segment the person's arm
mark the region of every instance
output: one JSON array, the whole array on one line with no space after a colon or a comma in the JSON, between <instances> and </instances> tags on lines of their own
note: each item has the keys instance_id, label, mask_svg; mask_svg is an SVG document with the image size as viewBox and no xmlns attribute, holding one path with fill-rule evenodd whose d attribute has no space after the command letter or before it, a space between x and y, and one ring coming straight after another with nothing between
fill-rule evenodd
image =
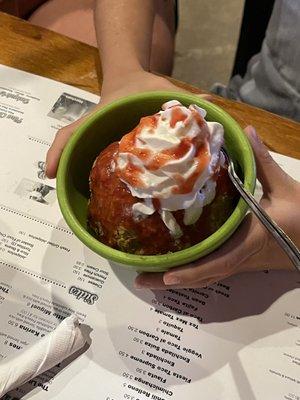
<instances>
[{"instance_id":1,"label":"person's arm","mask_svg":"<svg viewBox=\"0 0 300 400\"><path fill-rule=\"evenodd\" d=\"M118 98L143 91L156 90L178 90L175 86L163 78L150 73L151 57L153 50L153 37L154 33L155 19L159 10L161 0L97 0L95 10L95 27L97 36L97 40L102 66L103 79L101 91L101 106ZM169 2L173 0L166 0Z\"/></svg>"},{"instance_id":2,"label":"person's arm","mask_svg":"<svg viewBox=\"0 0 300 400\"><path fill-rule=\"evenodd\" d=\"M97 33L97 39L100 52L103 74L103 81L101 91L101 99L98 108L119 98L140 92L161 90L168 91L184 91L171 83L166 79L149 72L151 53L153 49L152 42L155 16L161 11L162 4L169 0L96 0L95 19L95 25ZM83 118L59 130L47 154L46 163L46 173L49 179L55 177L60 157L63 150L74 129L82 123ZM203 95L205 99L210 99L210 95ZM169 12L171 3L167 3Z\"/></svg>"},{"instance_id":3,"label":"person's arm","mask_svg":"<svg viewBox=\"0 0 300 400\"><path fill-rule=\"evenodd\" d=\"M108 77L135 71L149 71L154 20L155 13L153 0L96 0L95 19L95 25L99 50L102 63L102 68L104 80Z\"/></svg>"},{"instance_id":4,"label":"person's arm","mask_svg":"<svg viewBox=\"0 0 300 400\"><path fill-rule=\"evenodd\" d=\"M100 107L116 99L142 91L161 90L180 90L164 78L148 73L149 69L155 10L156 0L96 0L95 23L98 43L100 51L103 74ZM46 163L46 173L49 178L55 178L60 156L65 146L74 129L82 123L83 118L59 130L47 154Z\"/></svg>"},{"instance_id":5,"label":"person's arm","mask_svg":"<svg viewBox=\"0 0 300 400\"><path fill-rule=\"evenodd\" d=\"M137 277L135 283L137 288L167 289L174 288L196 288L208 286L231 275L242 272L275 269L295 270L290 260L278 244L254 215L249 213L235 234L226 243L213 253L187 266L172 269L164 274L152 273L142 274ZM256 160L258 178L263 187L263 195L260 204L267 212L290 237L299 248L300 246L300 184L287 175L272 158L267 149L260 140L251 126L245 129L251 142Z\"/></svg>"}]
</instances>

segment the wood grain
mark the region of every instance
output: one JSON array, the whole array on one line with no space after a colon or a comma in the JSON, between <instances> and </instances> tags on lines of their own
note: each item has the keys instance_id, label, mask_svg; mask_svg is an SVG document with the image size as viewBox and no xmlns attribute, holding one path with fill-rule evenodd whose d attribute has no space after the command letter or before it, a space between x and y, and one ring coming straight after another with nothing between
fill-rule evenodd
<instances>
[{"instance_id":1,"label":"wood grain","mask_svg":"<svg viewBox=\"0 0 300 400\"><path fill-rule=\"evenodd\" d=\"M34 26L24 21L0 12L0 63L29 72L63 82L94 93L99 94L101 88L102 76L98 50L95 48L45 29ZM244 127L250 124L256 127L260 135L269 148L280 153L300 159L300 124L291 120L283 118L263 110L241 103L224 99L218 96L213 96L213 102L225 110ZM194 93L204 93L201 90L185 83L171 79L177 86Z\"/></svg>"},{"instance_id":2,"label":"wood grain","mask_svg":"<svg viewBox=\"0 0 300 400\"><path fill-rule=\"evenodd\" d=\"M1 48L0 57L0 63L16 68L75 86L94 93L99 94L102 76L99 57L97 49L80 42L75 41L71 39L48 30L32 25L27 22L7 14L0 13L0 44Z\"/></svg>"}]
</instances>

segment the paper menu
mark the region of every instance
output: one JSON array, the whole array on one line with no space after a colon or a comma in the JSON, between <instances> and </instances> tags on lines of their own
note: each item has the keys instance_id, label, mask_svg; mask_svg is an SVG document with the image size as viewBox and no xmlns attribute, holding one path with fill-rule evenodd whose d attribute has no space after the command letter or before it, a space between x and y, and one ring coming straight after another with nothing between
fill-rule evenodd
<instances>
[{"instance_id":1,"label":"paper menu","mask_svg":"<svg viewBox=\"0 0 300 400\"><path fill-rule=\"evenodd\" d=\"M63 221L56 199L54 181L46 180L43 173L45 154L58 128L72 121L90 109L98 100L97 96L63 84L0 65L0 150L1 154L0 235L0 360L41 337L73 310L90 329L90 347L74 360L69 360L10 394L5 398L44 399L102 399L106 400L183 399L227 400L244 399L300 399L300 279L299 274L281 272L246 274L234 277L205 289L157 291L135 290L133 286L134 273L120 268L95 255L80 243ZM276 155L276 159L293 175L299 171L299 161Z\"/></svg>"}]
</instances>

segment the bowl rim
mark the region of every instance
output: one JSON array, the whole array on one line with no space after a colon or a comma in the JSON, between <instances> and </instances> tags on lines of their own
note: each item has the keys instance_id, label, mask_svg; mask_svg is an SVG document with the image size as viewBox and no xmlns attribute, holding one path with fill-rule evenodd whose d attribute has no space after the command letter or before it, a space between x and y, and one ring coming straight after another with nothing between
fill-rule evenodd
<instances>
[{"instance_id":1,"label":"bowl rim","mask_svg":"<svg viewBox=\"0 0 300 400\"><path fill-rule=\"evenodd\" d=\"M78 127L75 130L64 149L60 159L57 174L57 195L61 211L68 225L75 234L85 245L98 254L107 259L122 265L137 267L142 266L145 271L149 268L149 272L156 267L172 267L191 262L211 252L230 237L240 224L248 209L247 205L241 197L235 208L230 216L218 230L199 243L182 250L159 255L139 255L127 253L121 251L110 247L102 243L90 234L80 223L71 210L72 208L68 198L66 181L69 170L69 160L79 138L83 136L92 123L104 114L113 110L129 102L143 101L146 97L157 101L162 97L167 97L197 104L205 109L209 112L217 113L221 120L225 120L232 125L232 130L237 131L241 143L245 149L244 157L246 168L244 172L244 184L246 189L253 193L254 191L256 179L256 170L253 152L249 141L242 129L234 119L225 111L216 105L203 99L198 95L180 92L164 91L157 91L153 92L144 92L124 97L106 105L94 112Z\"/></svg>"}]
</instances>

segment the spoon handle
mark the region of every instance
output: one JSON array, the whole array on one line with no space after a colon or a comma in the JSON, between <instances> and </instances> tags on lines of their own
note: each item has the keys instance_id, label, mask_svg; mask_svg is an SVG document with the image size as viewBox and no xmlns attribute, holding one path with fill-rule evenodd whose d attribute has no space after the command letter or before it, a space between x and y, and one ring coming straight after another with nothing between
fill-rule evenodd
<instances>
[{"instance_id":1,"label":"spoon handle","mask_svg":"<svg viewBox=\"0 0 300 400\"><path fill-rule=\"evenodd\" d=\"M250 192L244 188L243 184L240 179L237 175L234 169L233 162L226 153L227 158L229 162L229 166L228 170L229 176L234 185L242 197L246 202L257 217L278 243L285 252L292 262L297 270L300 272L300 252L298 248L288 236L270 217L258 203Z\"/></svg>"}]
</instances>

